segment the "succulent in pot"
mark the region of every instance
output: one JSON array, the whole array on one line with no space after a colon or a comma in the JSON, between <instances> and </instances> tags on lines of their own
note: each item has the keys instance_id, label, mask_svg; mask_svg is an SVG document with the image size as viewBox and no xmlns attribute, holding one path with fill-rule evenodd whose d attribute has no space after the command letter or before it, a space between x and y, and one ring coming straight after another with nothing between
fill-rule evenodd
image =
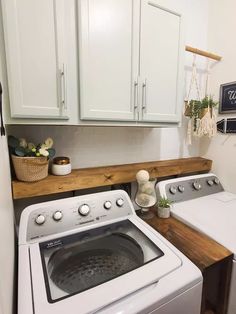
<instances>
[{"instance_id":1,"label":"succulent in pot","mask_svg":"<svg viewBox=\"0 0 236 314\"><path fill-rule=\"evenodd\" d=\"M37 181L47 177L48 174L49 158L52 158L55 154L55 149L51 147L53 146L53 141L51 138L47 138L44 142L36 145L34 143L28 142L23 138L17 138L13 136L8 136L8 144L16 176L18 180L23 181L29 182L33 181Z\"/></svg>"},{"instance_id":2,"label":"succulent in pot","mask_svg":"<svg viewBox=\"0 0 236 314\"><path fill-rule=\"evenodd\" d=\"M157 205L157 213L160 218L169 218L170 216L170 208L172 203L173 202L168 199L169 198L162 197L158 200Z\"/></svg>"}]
</instances>

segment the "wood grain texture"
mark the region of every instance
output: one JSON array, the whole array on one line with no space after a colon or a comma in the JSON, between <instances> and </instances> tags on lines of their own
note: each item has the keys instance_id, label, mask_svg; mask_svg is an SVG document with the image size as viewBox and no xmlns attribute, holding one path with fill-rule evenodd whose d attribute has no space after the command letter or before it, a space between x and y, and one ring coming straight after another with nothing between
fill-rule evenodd
<instances>
[{"instance_id":1,"label":"wood grain texture","mask_svg":"<svg viewBox=\"0 0 236 314\"><path fill-rule=\"evenodd\" d=\"M81 189L90 188L101 186L106 186L116 184L132 182L136 180L135 176L138 170L144 169L148 171L151 178L161 178L169 176L175 176L199 172L198 173L210 171L213 161L199 157L195 157L193 158L187 158L140 163L91 168L72 170L72 173L66 176L56 176L50 175L42 181L28 183L15 180L12 183L13 199L18 199L37 196L46 195L77 190Z\"/></svg>"},{"instance_id":2,"label":"wood grain texture","mask_svg":"<svg viewBox=\"0 0 236 314\"><path fill-rule=\"evenodd\" d=\"M222 57L213 53L201 50L197 48L194 48L190 46L186 46L185 49L186 51L191 52L195 54L203 56L217 61L221 61Z\"/></svg>"},{"instance_id":3,"label":"wood grain texture","mask_svg":"<svg viewBox=\"0 0 236 314\"><path fill-rule=\"evenodd\" d=\"M183 223L172 217L166 219L162 219L155 216L151 219L145 221L168 240L186 256L200 269L203 275L203 287L202 298L201 313L204 314L208 313L225 314L227 313L228 300L233 256L232 252L227 249L207 236L191 228ZM208 303L209 295L211 295L212 286L217 285L217 304L214 304L212 309L209 309ZM217 270L214 276L215 277L209 276L213 269Z\"/></svg>"},{"instance_id":4,"label":"wood grain texture","mask_svg":"<svg viewBox=\"0 0 236 314\"><path fill-rule=\"evenodd\" d=\"M227 249L207 236L189 227L183 223L172 217L167 219L163 219L156 217L146 221L150 225L167 239L194 263L202 272L208 267L230 256L232 256L232 252Z\"/></svg>"},{"instance_id":5,"label":"wood grain texture","mask_svg":"<svg viewBox=\"0 0 236 314\"><path fill-rule=\"evenodd\" d=\"M228 309L229 289L230 284L231 280L232 268L232 259L233 258L230 257L226 258L221 262L220 273L219 291L220 291L218 299L217 313L227 313Z\"/></svg>"}]
</instances>

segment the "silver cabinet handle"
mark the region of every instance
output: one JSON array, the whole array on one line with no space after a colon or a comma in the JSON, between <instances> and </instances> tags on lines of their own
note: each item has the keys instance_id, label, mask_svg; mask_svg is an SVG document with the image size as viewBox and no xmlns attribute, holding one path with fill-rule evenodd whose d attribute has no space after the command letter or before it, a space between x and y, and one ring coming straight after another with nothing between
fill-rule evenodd
<instances>
[{"instance_id":1,"label":"silver cabinet handle","mask_svg":"<svg viewBox=\"0 0 236 314\"><path fill-rule=\"evenodd\" d=\"M143 81L142 88L142 110L145 110L147 106L146 101L146 88L147 84L146 79L144 83Z\"/></svg>"},{"instance_id":2,"label":"silver cabinet handle","mask_svg":"<svg viewBox=\"0 0 236 314\"><path fill-rule=\"evenodd\" d=\"M65 71L65 67L63 63L62 67L63 68L59 70L60 80L60 103L62 107L62 108L67 109L66 98L66 84Z\"/></svg>"},{"instance_id":3,"label":"silver cabinet handle","mask_svg":"<svg viewBox=\"0 0 236 314\"><path fill-rule=\"evenodd\" d=\"M134 109L135 111L138 107L138 83L136 80L134 83Z\"/></svg>"}]
</instances>

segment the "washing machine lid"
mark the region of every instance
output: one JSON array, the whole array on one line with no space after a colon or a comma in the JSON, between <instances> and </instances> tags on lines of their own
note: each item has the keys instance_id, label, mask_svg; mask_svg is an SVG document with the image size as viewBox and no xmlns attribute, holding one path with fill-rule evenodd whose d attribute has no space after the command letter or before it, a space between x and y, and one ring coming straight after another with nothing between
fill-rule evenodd
<instances>
[{"instance_id":1,"label":"washing machine lid","mask_svg":"<svg viewBox=\"0 0 236 314\"><path fill-rule=\"evenodd\" d=\"M70 314L79 313L88 313L96 311L158 281L165 276L182 266L182 260L158 238L157 234L152 232L141 223L138 218L128 219L91 230L87 233L76 234L62 238L58 238L39 244L35 243L30 246L30 250L32 274L32 286L35 311L47 314L55 313L59 314L66 313L69 305ZM98 278L92 278L90 285L89 278L98 271ZM105 275L101 269L105 263ZM79 258L80 262L76 263Z\"/></svg>"},{"instance_id":2,"label":"washing machine lid","mask_svg":"<svg viewBox=\"0 0 236 314\"><path fill-rule=\"evenodd\" d=\"M219 243L227 248L234 253L234 256L236 259L236 195L228 192L220 192L207 196L196 199L178 203L173 204L171 211L173 216L182 221L188 225L212 238Z\"/></svg>"}]
</instances>

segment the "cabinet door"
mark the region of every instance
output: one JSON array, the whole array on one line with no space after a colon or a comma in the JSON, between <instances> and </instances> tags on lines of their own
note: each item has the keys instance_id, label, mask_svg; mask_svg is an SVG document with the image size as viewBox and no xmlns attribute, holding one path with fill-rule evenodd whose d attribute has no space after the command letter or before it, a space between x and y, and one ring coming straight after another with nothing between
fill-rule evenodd
<instances>
[{"instance_id":1,"label":"cabinet door","mask_svg":"<svg viewBox=\"0 0 236 314\"><path fill-rule=\"evenodd\" d=\"M184 49L181 36L181 16L178 14L167 9L163 8L158 5L158 1L147 1L141 1L141 23L140 60L141 90L141 108L142 113L141 120L145 121L172 122L178 122L180 119L180 112L183 89L183 65L182 58Z\"/></svg>"},{"instance_id":2,"label":"cabinet door","mask_svg":"<svg viewBox=\"0 0 236 314\"><path fill-rule=\"evenodd\" d=\"M38 118L66 118L65 80L66 66L64 63L64 10L65 0L2 0L3 14L8 76L11 114L12 117Z\"/></svg>"},{"instance_id":3,"label":"cabinet door","mask_svg":"<svg viewBox=\"0 0 236 314\"><path fill-rule=\"evenodd\" d=\"M79 48L80 70L80 118L86 120L134 120L136 115L135 110L138 94L137 81L138 74L139 26L139 20L140 0L80 0L79 11Z\"/></svg>"}]
</instances>

